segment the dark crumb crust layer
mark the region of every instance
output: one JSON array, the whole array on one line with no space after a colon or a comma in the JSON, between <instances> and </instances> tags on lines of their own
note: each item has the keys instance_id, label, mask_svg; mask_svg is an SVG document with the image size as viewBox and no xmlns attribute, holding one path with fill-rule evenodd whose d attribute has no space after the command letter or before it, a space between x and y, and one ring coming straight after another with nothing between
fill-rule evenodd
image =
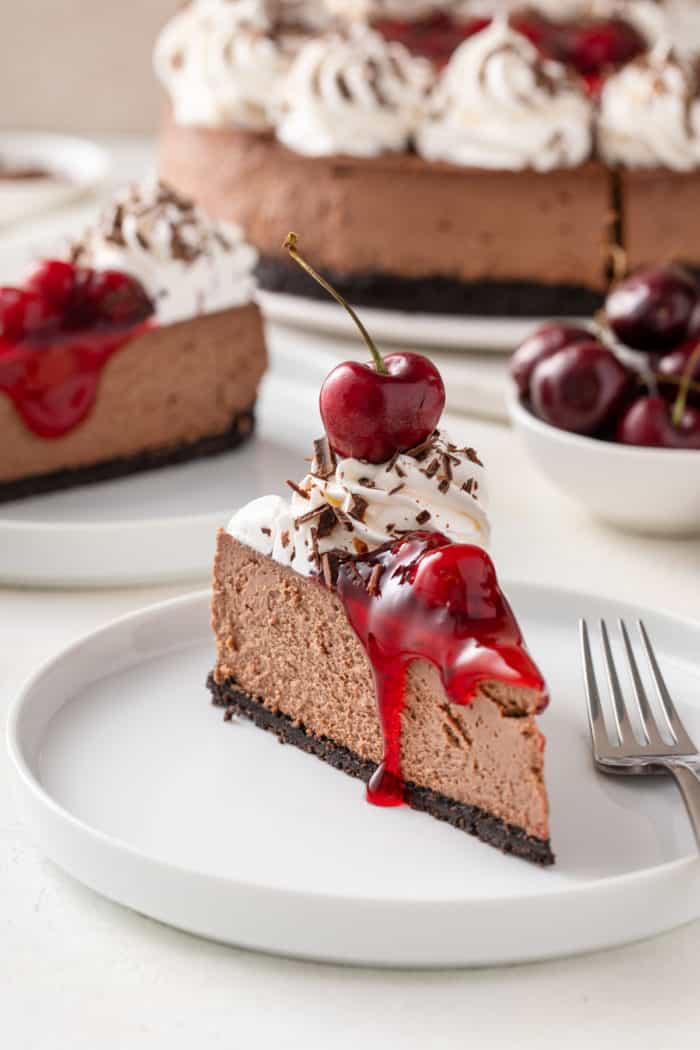
<instances>
[{"instance_id":1,"label":"dark crumb crust layer","mask_svg":"<svg viewBox=\"0 0 700 1050\"><path fill-rule=\"evenodd\" d=\"M412 808L426 813L476 837L508 854L545 866L553 864L555 859L549 841L528 836L524 831L477 807L457 802L439 793L409 782L406 786L406 802ZM240 715L249 719L260 728L274 733L281 742L291 744L321 759L342 772L367 782L376 768L375 763L363 759L353 752L327 738L319 738L307 733L303 726L295 725L288 716L270 711L239 688L233 678L218 684L211 674L207 681L215 705L226 709L226 716Z\"/></svg>"},{"instance_id":2,"label":"dark crumb crust layer","mask_svg":"<svg viewBox=\"0 0 700 1050\"><path fill-rule=\"evenodd\" d=\"M168 448L145 451L132 456L117 458L86 466L62 470L40 475L34 475L7 482L0 482L0 503L12 501L71 488L120 478L150 470L179 464L195 459L209 457L229 451L244 442L251 434L254 428L254 409L252 407L235 416L229 428L223 433L204 437L192 442Z\"/></svg>"},{"instance_id":3,"label":"dark crumb crust layer","mask_svg":"<svg viewBox=\"0 0 700 1050\"><path fill-rule=\"evenodd\" d=\"M408 278L382 273L345 273L324 269L323 274L353 305L414 313L440 314L457 316L508 317L589 316L597 311L603 303L605 296L590 289L569 285L546 285L533 282L484 280L472 283L464 283L444 277ZM257 275L262 289L327 301L327 293L294 265L280 259L264 257L258 262Z\"/></svg>"}]
</instances>

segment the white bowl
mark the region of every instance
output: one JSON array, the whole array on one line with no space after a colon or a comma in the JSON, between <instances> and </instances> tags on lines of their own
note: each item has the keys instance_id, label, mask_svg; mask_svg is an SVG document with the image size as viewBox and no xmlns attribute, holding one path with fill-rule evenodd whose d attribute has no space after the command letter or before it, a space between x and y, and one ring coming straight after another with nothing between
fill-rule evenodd
<instances>
[{"instance_id":1,"label":"white bowl","mask_svg":"<svg viewBox=\"0 0 700 1050\"><path fill-rule=\"evenodd\" d=\"M659 449L627 446L570 433L541 421L523 405L513 385L508 394L508 407L511 420L540 470L559 488L596 517L621 528L635 532L671 536L700 535L700 451Z\"/></svg>"},{"instance_id":2,"label":"white bowl","mask_svg":"<svg viewBox=\"0 0 700 1050\"><path fill-rule=\"evenodd\" d=\"M108 152L89 140L48 133L22 132L0 133L0 157L12 162L39 166L55 172L64 178L53 179L43 178L0 181L0 225L8 224L51 208L62 206L94 189L103 182L110 170L111 162Z\"/></svg>"}]
</instances>

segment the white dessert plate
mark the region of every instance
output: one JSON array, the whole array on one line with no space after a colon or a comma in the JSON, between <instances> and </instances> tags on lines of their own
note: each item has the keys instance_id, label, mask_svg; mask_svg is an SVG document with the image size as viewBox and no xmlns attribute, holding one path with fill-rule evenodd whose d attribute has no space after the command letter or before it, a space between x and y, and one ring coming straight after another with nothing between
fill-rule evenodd
<instances>
[{"instance_id":1,"label":"white dessert plate","mask_svg":"<svg viewBox=\"0 0 700 1050\"><path fill-rule=\"evenodd\" d=\"M111 167L110 157L106 150L88 140L47 133L21 132L0 133L0 160L9 165L35 166L46 170L56 177L9 180L0 180L0 225L8 224L48 209L62 206L95 188L104 181Z\"/></svg>"},{"instance_id":2,"label":"white dessert plate","mask_svg":"<svg viewBox=\"0 0 700 1050\"><path fill-rule=\"evenodd\" d=\"M533 651L548 679L554 700L541 721L547 737L547 779L552 805L552 838L558 865L545 870L509 857L425 815L405 809L378 809L365 804L362 784L244 722L224 723L221 710L210 707L204 682L213 660L207 593L192 595L133 614L86 637L44 666L15 702L8 720L8 742L18 803L28 831L53 862L95 891L155 919L207 938L270 952L342 963L418 967L508 964L600 949L657 934L700 916L700 862L679 794L665 778L615 779L596 774L591 763L577 648L576 619L643 615L689 732L700 740L700 625L575 593L513 583L508 589Z\"/></svg>"},{"instance_id":3,"label":"white dessert plate","mask_svg":"<svg viewBox=\"0 0 700 1050\"><path fill-rule=\"evenodd\" d=\"M435 314L410 313L362 307L360 311L365 325L377 341L452 350L472 350L501 353L513 351L545 319L535 318L465 317ZM268 320L340 336L357 335L356 329L351 319L341 307L331 301L327 303L288 294L258 291L258 300ZM581 319L571 319L571 323L578 323Z\"/></svg>"},{"instance_id":4,"label":"white dessert plate","mask_svg":"<svg viewBox=\"0 0 700 1050\"><path fill-rule=\"evenodd\" d=\"M132 585L207 576L210 571L216 529L229 519L232 509L260 495L283 490L286 478L298 478L303 458L309 455L313 438L321 431L315 401L290 381L267 376L257 404L257 428L252 438L239 448L225 454L110 481L0 504L0 584L43 586L87 586Z\"/></svg>"}]
</instances>

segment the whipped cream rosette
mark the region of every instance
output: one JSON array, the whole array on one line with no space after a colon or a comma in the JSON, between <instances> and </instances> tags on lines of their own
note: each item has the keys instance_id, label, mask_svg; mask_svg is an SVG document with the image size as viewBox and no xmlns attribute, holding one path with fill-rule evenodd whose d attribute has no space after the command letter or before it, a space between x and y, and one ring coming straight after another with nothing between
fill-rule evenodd
<instances>
[{"instance_id":1,"label":"whipped cream rosette","mask_svg":"<svg viewBox=\"0 0 700 1050\"><path fill-rule=\"evenodd\" d=\"M317 443L317 453L311 470L293 490L289 501L273 495L253 501L235 514L228 525L230 535L305 576L318 571L318 557L329 550L342 550L352 554L363 553L415 529L440 532L455 542L488 547L490 531L485 470L473 449L456 446L442 429L418 450L399 454L386 463L373 464L350 458L335 460L324 441Z\"/></svg>"},{"instance_id":2,"label":"whipped cream rosette","mask_svg":"<svg viewBox=\"0 0 700 1050\"><path fill-rule=\"evenodd\" d=\"M271 126L272 117L284 80L297 49L311 34L325 31L332 21L322 5L305 0L194 0L164 27L156 44L154 59L156 73L171 98L175 119L182 125L226 126L231 124L254 130L263 130Z\"/></svg>"},{"instance_id":3,"label":"whipped cream rosette","mask_svg":"<svg viewBox=\"0 0 700 1050\"><path fill-rule=\"evenodd\" d=\"M170 324L206 313L212 313L244 304L251 301L255 287L254 269L258 253L245 241L239 228L226 223L210 221L193 203L180 197L164 184L154 182L133 186L117 195L95 226L88 229L81 240L72 246L73 261L98 270L118 270L137 278L155 305L157 318L161 324Z\"/></svg>"},{"instance_id":4,"label":"whipped cream rosette","mask_svg":"<svg viewBox=\"0 0 700 1050\"><path fill-rule=\"evenodd\" d=\"M650 53L632 62L608 79L601 95L599 125L599 148L605 160L631 168L665 167L678 171L689 171L700 165L700 82L695 61L681 57L668 42L661 41Z\"/></svg>"},{"instance_id":5,"label":"whipped cream rosette","mask_svg":"<svg viewBox=\"0 0 700 1050\"><path fill-rule=\"evenodd\" d=\"M559 63L543 59L535 47L521 34L511 29L506 20L498 19L488 28L466 40L455 52L432 93L426 115L417 133L417 149L427 160L442 160L465 166L506 170L530 169L545 171L582 164L590 156L592 147L592 106L580 86Z\"/></svg>"},{"instance_id":6,"label":"whipped cream rosette","mask_svg":"<svg viewBox=\"0 0 700 1050\"><path fill-rule=\"evenodd\" d=\"M402 45L386 42L381 35L361 24L311 40L301 48L287 80L277 130L280 142L299 153L314 156L341 154L368 156L405 149L419 120L432 75L429 62L412 56Z\"/></svg>"}]
</instances>

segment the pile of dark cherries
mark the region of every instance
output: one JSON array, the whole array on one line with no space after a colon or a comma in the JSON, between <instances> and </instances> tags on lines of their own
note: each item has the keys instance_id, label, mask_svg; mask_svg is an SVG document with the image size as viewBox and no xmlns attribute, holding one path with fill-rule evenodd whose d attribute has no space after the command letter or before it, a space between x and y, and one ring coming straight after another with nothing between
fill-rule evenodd
<instances>
[{"instance_id":1,"label":"pile of dark cherries","mask_svg":"<svg viewBox=\"0 0 700 1050\"><path fill-rule=\"evenodd\" d=\"M676 264L639 270L613 287L598 321L589 328L553 322L537 330L515 351L510 371L523 401L539 419L561 429L627 445L700 450L700 287L692 275Z\"/></svg>"}]
</instances>

